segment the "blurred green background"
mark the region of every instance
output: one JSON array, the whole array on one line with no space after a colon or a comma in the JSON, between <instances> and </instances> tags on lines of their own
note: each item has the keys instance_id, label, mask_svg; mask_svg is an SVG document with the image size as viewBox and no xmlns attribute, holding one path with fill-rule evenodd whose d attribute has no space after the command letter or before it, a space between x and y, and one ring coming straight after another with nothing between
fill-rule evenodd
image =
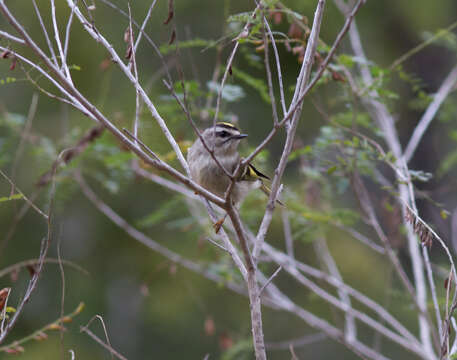
<instances>
[{"instance_id":1,"label":"blurred green background","mask_svg":"<svg viewBox=\"0 0 457 360\"><path fill-rule=\"evenodd\" d=\"M250 341L249 305L246 298L173 264L134 240L113 224L84 197L75 182L64 174L57 181L53 235L50 254L55 259L60 242L62 257L78 264L89 274L65 266L65 312L70 312L82 300L86 305L85 310L66 326L62 344L58 332L51 332L46 341L26 343L24 354L15 355L17 359L49 359L70 358L69 349L74 350L77 359L106 359L110 354L78 329L98 313L105 321L113 347L130 359L203 359L207 353L210 359L224 358L245 359L254 357L249 351L231 355L225 351L228 342L245 349ZM79 168L100 197L132 224L137 226L154 240L192 259L205 263L219 261L227 272L237 276L230 261L203 238L204 234L191 215L182 197L134 175L128 165L130 158L106 132L70 169ZM357 16L357 23L368 58L383 70L412 48L457 20L457 2L453 0L434 2L424 0L404 1L367 1ZM107 52L85 33L75 18L71 36L69 60L75 85L119 127L131 127L135 112L135 92L115 65L106 67ZM38 177L51 168L52 162L61 150L74 144L94 123L77 111L40 93L31 133L37 136L36 142L26 142L15 169L15 183L26 194L35 194ZM442 174L419 186L419 191L443 206L419 200L424 218L434 224L444 239L452 239L450 220L439 216L441 208L450 212L457 206L455 172L451 155L455 148L455 91L444 108L440 121L434 121L411 163L411 168ZM386 260L338 231L329 229L326 234L330 248L345 281L385 305L412 329L416 329L416 316L398 285ZM175 15L172 25L163 25L168 9L167 1L158 0L146 31L159 47L167 44L174 25L180 43L196 38L212 41L221 39L223 64L233 46L229 38L222 37L231 30L226 16L252 10L255 2L211 0L175 1ZM35 90L18 67L11 72L9 61L1 60L0 79L14 77L17 81L0 84L0 167L10 175L21 139L15 130L22 129ZM29 210L8 242L4 241L23 201L0 202L0 268L37 256L41 239L46 233L46 225L36 213ZM47 264L36 291L6 343L22 337L59 317L63 284L58 264ZM193 132L185 117L169 99L169 93L162 83L164 65L144 39L137 54L141 83L150 85L148 92L179 141L194 141ZM254 147L271 129L271 106L263 100L256 89L234 76L228 82L245 92L238 101L223 103L222 112L226 119L235 120L249 136L249 146ZM416 79L425 93L432 94L455 63L454 35L429 46L403 63L403 69ZM193 80L205 93L216 62L216 46L201 51L203 47L181 48L178 55L172 50L164 57L175 81L179 80L176 70L177 60L183 68L186 80ZM388 105L398 121L397 127L402 140L407 141L422 112L422 108L411 106L417 95L410 82L391 75L387 87L398 95ZM317 332L296 317L263 307L265 339L267 343L295 338ZM122 55L125 51L124 34L129 20L102 2L95 1L94 19L97 27ZM327 319L334 319L328 305L281 273L275 282L301 306ZM300 359L356 359L355 355L336 342L325 339L294 350ZM302 145L313 144L326 123L307 98L297 134ZM142 113L140 135L154 150L165 157L171 150L146 108ZM46 45L31 3L7 1L7 5L45 49ZM326 6L320 39L331 45L345 20L330 0ZM264 71L248 61L256 54L253 44L243 44L234 62L234 69L265 81ZM312 93L332 113L337 112L343 92L340 85L329 82ZM280 45L280 52L285 88L293 86L300 67L297 57ZM280 155L285 134L279 134L258 160L265 172L271 173ZM304 181L298 161L291 161L284 176L284 184L291 189L290 197L302 194ZM248 198L243 209L246 222L255 231L266 202L261 196ZM295 254L302 261L318 266L313 249L312 234L296 237ZM15 282L7 276L0 279L0 287L13 286L10 305L14 305L22 295L30 275L24 268ZM290 1L283 4L312 21L316 1ZM282 230L279 213L275 217L267 241L283 249ZM137 0L130 3L133 18L141 24L150 1ZM386 341L383 345L387 357L405 359L416 358ZM355 208L357 203L349 194L330 194L339 208ZM58 23L62 33L69 13L64 1L57 1ZM203 128L206 124L199 111L205 104L201 99L193 101L196 122ZM51 26L49 1L39 1L39 6L49 30ZM36 203L45 210L50 199L48 186L38 196ZM376 336L360 324L361 338L371 344ZM268 351L270 359L289 359L289 351ZM2 179L0 183L0 196L9 196L10 186ZM401 260L408 269L409 261L400 241L398 248ZM434 263L445 261L436 246L431 252ZM93 322L91 329L103 339L100 323ZM0 29L15 33L0 16ZM349 43L344 41L338 53L350 52ZM275 25L275 30L287 33L288 24ZM115 1L118 7L127 12L126 1ZM257 53L257 62L263 66L263 53ZM389 229L391 217L387 214L383 220ZM294 222L294 230L299 234L300 222ZM446 158L449 166L442 170ZM171 163L180 169L174 158Z\"/></svg>"}]
</instances>

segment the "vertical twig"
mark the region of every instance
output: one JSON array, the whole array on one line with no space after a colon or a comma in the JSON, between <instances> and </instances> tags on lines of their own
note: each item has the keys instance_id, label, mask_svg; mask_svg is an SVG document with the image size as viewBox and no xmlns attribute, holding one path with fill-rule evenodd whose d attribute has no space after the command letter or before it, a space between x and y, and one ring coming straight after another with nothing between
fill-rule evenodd
<instances>
[{"instance_id":1,"label":"vertical twig","mask_svg":"<svg viewBox=\"0 0 457 360\"><path fill-rule=\"evenodd\" d=\"M35 0L32 0L33 5L41 26L44 35L50 51L52 60L55 66L58 66L57 58L48 34L48 32L45 26L38 7Z\"/></svg>"}]
</instances>

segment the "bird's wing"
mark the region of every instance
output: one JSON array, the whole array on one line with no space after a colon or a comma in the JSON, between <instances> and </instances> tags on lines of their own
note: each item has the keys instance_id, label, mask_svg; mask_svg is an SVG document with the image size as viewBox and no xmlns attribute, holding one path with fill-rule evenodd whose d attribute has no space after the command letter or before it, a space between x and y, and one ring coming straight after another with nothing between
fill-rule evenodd
<instances>
[{"instance_id":1,"label":"bird's wing","mask_svg":"<svg viewBox=\"0 0 457 360\"><path fill-rule=\"evenodd\" d=\"M247 168L248 174L249 176L256 177L264 178L270 180L270 178L266 175L257 170L252 164L248 164L248 170Z\"/></svg>"}]
</instances>

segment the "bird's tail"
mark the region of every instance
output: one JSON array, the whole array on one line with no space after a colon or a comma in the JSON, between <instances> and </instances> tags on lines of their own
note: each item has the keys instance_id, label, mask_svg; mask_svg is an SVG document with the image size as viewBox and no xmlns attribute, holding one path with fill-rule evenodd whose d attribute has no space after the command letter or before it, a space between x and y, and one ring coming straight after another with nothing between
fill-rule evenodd
<instances>
[{"instance_id":1,"label":"bird's tail","mask_svg":"<svg viewBox=\"0 0 457 360\"><path fill-rule=\"evenodd\" d=\"M266 194L268 198L270 196L271 192L270 188L266 186L262 181L261 183L260 190ZM284 207L285 207L285 204L278 199L276 199L276 202L280 205Z\"/></svg>"}]
</instances>

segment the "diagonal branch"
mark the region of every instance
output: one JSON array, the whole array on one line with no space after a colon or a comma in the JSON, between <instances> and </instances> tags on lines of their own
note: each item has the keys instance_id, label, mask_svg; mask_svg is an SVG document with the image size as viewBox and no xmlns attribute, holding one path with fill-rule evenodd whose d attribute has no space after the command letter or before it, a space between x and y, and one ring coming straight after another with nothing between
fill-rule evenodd
<instances>
[{"instance_id":1,"label":"diagonal branch","mask_svg":"<svg viewBox=\"0 0 457 360\"><path fill-rule=\"evenodd\" d=\"M457 65L455 65L443 82L434 97L432 101L419 121L412 134L408 144L404 152L404 158L406 162L409 162L413 156L415 151L425 132L437 113L440 107L452 90L454 86L457 82Z\"/></svg>"}]
</instances>

